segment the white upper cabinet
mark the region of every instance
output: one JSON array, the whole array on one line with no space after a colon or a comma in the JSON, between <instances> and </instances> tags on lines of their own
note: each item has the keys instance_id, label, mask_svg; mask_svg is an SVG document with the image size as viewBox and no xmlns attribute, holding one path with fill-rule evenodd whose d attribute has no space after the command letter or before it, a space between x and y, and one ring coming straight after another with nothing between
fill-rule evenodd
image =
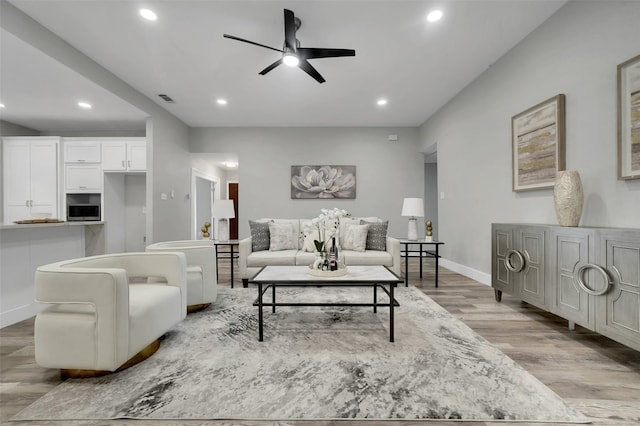
<instances>
[{"instance_id":1,"label":"white upper cabinet","mask_svg":"<svg viewBox=\"0 0 640 426\"><path fill-rule=\"evenodd\" d=\"M101 163L101 144L97 141L92 141L72 140L74 141L64 140L64 163Z\"/></svg>"},{"instance_id":2,"label":"white upper cabinet","mask_svg":"<svg viewBox=\"0 0 640 426\"><path fill-rule=\"evenodd\" d=\"M42 215L54 218L58 216L58 158L59 137L12 137L3 139L3 181L4 213L3 220L8 223L13 221L33 218Z\"/></svg>"},{"instance_id":3,"label":"white upper cabinet","mask_svg":"<svg viewBox=\"0 0 640 426\"><path fill-rule=\"evenodd\" d=\"M65 164L65 186L66 192L102 192L102 172L100 164Z\"/></svg>"},{"instance_id":4,"label":"white upper cabinet","mask_svg":"<svg viewBox=\"0 0 640 426\"><path fill-rule=\"evenodd\" d=\"M146 141L142 140L115 140L111 141L102 141L102 168L104 172L125 171L146 171Z\"/></svg>"}]
</instances>

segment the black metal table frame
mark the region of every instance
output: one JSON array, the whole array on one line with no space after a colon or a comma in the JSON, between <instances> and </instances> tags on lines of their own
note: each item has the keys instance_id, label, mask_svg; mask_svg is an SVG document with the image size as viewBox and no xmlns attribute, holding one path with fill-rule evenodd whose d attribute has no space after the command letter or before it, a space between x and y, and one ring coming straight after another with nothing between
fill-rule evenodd
<instances>
[{"instance_id":1,"label":"black metal table frame","mask_svg":"<svg viewBox=\"0 0 640 426\"><path fill-rule=\"evenodd\" d=\"M420 277L422 280L423 274L423 257L428 258L430 257L435 258L435 288L438 288L438 272L439 246L445 243L438 241L425 241L419 240L413 241L405 240L401 240L400 243L405 246L404 249L405 269L405 278L404 276L405 287L408 287L408 263L409 253L420 253L419 257L420 271ZM425 250L421 249L423 245L435 245L435 251ZM420 250L409 250L409 245L413 244L416 244L420 246ZM422 256L424 252L425 256Z\"/></svg>"},{"instance_id":2,"label":"black metal table frame","mask_svg":"<svg viewBox=\"0 0 640 426\"><path fill-rule=\"evenodd\" d=\"M389 307L390 311L390 342L394 342L394 308L400 306L398 301L394 297L394 288L403 281L394 282L352 281L346 282L329 282L311 279L303 281L289 281L277 283L268 283L261 281L248 281L258 285L258 296L252 305L258 307L259 337L259 341L263 341L263 328L264 324L263 313L263 307L272 307L272 312L276 313L276 307L308 306L315 307L345 306L368 307L373 307L373 312L377 314L377 308L382 307ZM281 303L276 301L276 287L305 287L309 286L320 287L373 287L373 303L331 303L289 302ZM377 288L380 287L389 297L389 303L377 303ZM272 302L265 302L263 297L270 287L272 290ZM389 286L388 290L385 285Z\"/></svg>"},{"instance_id":3,"label":"black metal table frame","mask_svg":"<svg viewBox=\"0 0 640 426\"><path fill-rule=\"evenodd\" d=\"M239 242L234 240L235 241L214 241L215 250L216 254L216 281L219 277L218 270L218 260L223 259L230 259L231 288L234 288L234 259L239 258L239 253L237 252L234 253L234 246L239 246ZM227 246L230 248L230 252L222 252L230 254L227 256L220 256L218 250L218 245L223 246Z\"/></svg>"}]
</instances>

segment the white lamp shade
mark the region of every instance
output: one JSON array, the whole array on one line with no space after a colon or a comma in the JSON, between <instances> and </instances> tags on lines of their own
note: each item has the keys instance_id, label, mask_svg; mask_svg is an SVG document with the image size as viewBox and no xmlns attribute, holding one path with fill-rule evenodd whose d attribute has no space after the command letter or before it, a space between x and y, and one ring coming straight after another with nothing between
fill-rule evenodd
<instances>
[{"instance_id":1,"label":"white lamp shade","mask_svg":"<svg viewBox=\"0 0 640 426\"><path fill-rule=\"evenodd\" d=\"M405 198L403 204L401 216L410 217L424 217L424 204L422 198Z\"/></svg>"},{"instance_id":2,"label":"white lamp shade","mask_svg":"<svg viewBox=\"0 0 640 426\"><path fill-rule=\"evenodd\" d=\"M222 219L235 218L235 214L233 200L215 200L213 207L213 217L217 219Z\"/></svg>"}]
</instances>

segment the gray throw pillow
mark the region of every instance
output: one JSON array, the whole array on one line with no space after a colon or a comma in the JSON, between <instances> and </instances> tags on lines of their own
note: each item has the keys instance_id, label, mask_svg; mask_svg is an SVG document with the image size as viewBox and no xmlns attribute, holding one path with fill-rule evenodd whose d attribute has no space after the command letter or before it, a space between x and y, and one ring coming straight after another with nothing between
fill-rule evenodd
<instances>
[{"instance_id":1,"label":"gray throw pillow","mask_svg":"<svg viewBox=\"0 0 640 426\"><path fill-rule=\"evenodd\" d=\"M367 234L366 245L366 250L386 251L386 242L388 223L388 219L387 221L375 222L361 221L361 224L369 225L369 230Z\"/></svg>"},{"instance_id":2,"label":"gray throw pillow","mask_svg":"<svg viewBox=\"0 0 640 426\"><path fill-rule=\"evenodd\" d=\"M249 220L250 232L252 240L252 252L260 251L269 250L270 246L270 237L269 222L258 222Z\"/></svg>"}]
</instances>

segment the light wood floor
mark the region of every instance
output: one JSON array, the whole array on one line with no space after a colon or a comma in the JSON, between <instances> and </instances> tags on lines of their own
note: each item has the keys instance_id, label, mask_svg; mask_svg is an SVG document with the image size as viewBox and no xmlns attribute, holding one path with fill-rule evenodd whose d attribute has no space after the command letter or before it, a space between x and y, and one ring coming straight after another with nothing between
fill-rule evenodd
<instances>
[{"instance_id":1,"label":"light wood floor","mask_svg":"<svg viewBox=\"0 0 640 426\"><path fill-rule=\"evenodd\" d=\"M423 279L419 277L417 259L409 259L409 283L418 287L442 306L517 362L598 425L640 425L640 353L577 326L575 331L568 331L566 321L505 295L501 303L494 302L493 289L440 267L440 284L438 290L433 287L433 260L425 261ZM11 417L60 383L58 371L39 367L34 363L33 336L33 319L0 329L0 422L5 425ZM454 424L449 422L379 421L325 421L267 422L144 421L122 420L118 421L68 422L33 422L38 425L181 425L330 426L376 426L389 424L401 426ZM228 261L221 261L219 286L229 286L230 272ZM473 422L472 425L509 424L505 422L497 423ZM236 272L235 285L242 286ZM27 422L10 422L17 426Z\"/></svg>"}]
</instances>

